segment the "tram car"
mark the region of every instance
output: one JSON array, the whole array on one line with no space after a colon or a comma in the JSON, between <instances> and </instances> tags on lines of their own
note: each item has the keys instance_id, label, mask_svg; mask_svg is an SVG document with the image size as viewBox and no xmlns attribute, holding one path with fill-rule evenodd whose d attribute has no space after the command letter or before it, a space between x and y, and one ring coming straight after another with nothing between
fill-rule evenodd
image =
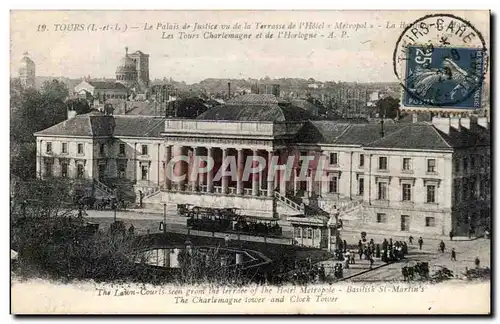
<instances>
[{"instance_id":1,"label":"tram car","mask_svg":"<svg viewBox=\"0 0 500 324\"><path fill-rule=\"evenodd\" d=\"M188 228L196 230L208 231L215 232L225 232L231 229L232 225L232 221L237 214L235 210L230 208L207 208L194 206L188 213L189 219L188 217L187 224Z\"/></svg>"}]
</instances>

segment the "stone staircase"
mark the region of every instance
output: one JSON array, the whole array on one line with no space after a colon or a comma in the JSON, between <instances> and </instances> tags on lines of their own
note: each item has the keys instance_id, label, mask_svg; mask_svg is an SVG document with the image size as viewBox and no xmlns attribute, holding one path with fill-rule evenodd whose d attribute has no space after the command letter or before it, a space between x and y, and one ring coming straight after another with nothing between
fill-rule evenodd
<instances>
[{"instance_id":1,"label":"stone staircase","mask_svg":"<svg viewBox=\"0 0 500 324\"><path fill-rule=\"evenodd\" d=\"M103 183L96 179L93 180L93 184L94 194L93 192L94 197L98 199L114 197L116 195L115 191Z\"/></svg>"},{"instance_id":2,"label":"stone staircase","mask_svg":"<svg viewBox=\"0 0 500 324\"><path fill-rule=\"evenodd\" d=\"M295 215L305 215L305 212L306 208L304 204L300 204L287 197L283 195L279 192L278 191L274 191L274 198L276 199L279 211L280 214Z\"/></svg>"}]
</instances>

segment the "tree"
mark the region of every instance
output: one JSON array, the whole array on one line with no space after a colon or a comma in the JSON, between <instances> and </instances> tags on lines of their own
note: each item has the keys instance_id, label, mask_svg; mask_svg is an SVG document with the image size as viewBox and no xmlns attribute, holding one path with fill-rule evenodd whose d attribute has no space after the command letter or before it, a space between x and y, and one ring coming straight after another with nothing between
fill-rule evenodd
<instances>
[{"instance_id":1,"label":"tree","mask_svg":"<svg viewBox=\"0 0 500 324\"><path fill-rule=\"evenodd\" d=\"M66 100L65 104L68 109L75 110L78 115L83 114L89 113L91 110L90 106L87 101L87 100L80 98L76 98L74 99L70 99Z\"/></svg>"},{"instance_id":2,"label":"tree","mask_svg":"<svg viewBox=\"0 0 500 324\"><path fill-rule=\"evenodd\" d=\"M60 100L64 102L68 96L69 95L69 91L65 83L59 81L55 79L51 80L53 81L45 81L42 86L41 91L42 94L56 100Z\"/></svg>"},{"instance_id":3,"label":"tree","mask_svg":"<svg viewBox=\"0 0 500 324\"><path fill-rule=\"evenodd\" d=\"M396 118L398 114L399 108L399 100L394 98L390 96L388 96L378 100L376 103L376 110L379 114L379 116L383 116L385 118Z\"/></svg>"}]
</instances>

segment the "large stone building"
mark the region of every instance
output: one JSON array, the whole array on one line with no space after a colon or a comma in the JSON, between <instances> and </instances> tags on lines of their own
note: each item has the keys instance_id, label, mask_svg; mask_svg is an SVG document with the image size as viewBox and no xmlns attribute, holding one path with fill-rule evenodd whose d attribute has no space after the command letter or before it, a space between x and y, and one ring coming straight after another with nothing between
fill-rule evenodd
<instances>
[{"instance_id":1,"label":"large stone building","mask_svg":"<svg viewBox=\"0 0 500 324\"><path fill-rule=\"evenodd\" d=\"M31 58L29 58L28 53L24 53L24 55L22 59L21 58L21 62L19 70L19 76L21 84L24 87L35 87L36 68L35 64Z\"/></svg>"},{"instance_id":2,"label":"large stone building","mask_svg":"<svg viewBox=\"0 0 500 324\"><path fill-rule=\"evenodd\" d=\"M280 101L271 95L250 94L237 97L224 105L212 108L195 119L175 119L134 116L116 116L94 113L78 116L37 133L37 170L40 177L55 176L83 178L104 182L108 179L123 179L135 184L135 190L145 193L144 203L154 206L173 208L179 203L207 207L236 208L245 215L279 219L282 224L293 227L294 238L304 244L326 248L325 227L329 217L338 210L345 228L368 231L373 230L431 236L448 235L451 229L458 235L467 233L470 228L480 231L489 225L490 209L490 133L486 118L434 118L432 122L386 125L383 132L377 124L354 124L312 120L305 110ZM269 166L245 179L242 175L248 156L263 158L266 162L276 158L279 165L286 165L289 157L295 157L294 163L276 172ZM202 165L194 165L195 157L212 157L215 165L213 171L177 181L166 176L169 166L173 165L174 175L190 175ZM217 177L218 171L232 162L237 166L239 176L235 179L228 176ZM298 160L302 156L310 157L307 164ZM180 161L178 156L189 156L189 161Z\"/></svg>"}]
</instances>

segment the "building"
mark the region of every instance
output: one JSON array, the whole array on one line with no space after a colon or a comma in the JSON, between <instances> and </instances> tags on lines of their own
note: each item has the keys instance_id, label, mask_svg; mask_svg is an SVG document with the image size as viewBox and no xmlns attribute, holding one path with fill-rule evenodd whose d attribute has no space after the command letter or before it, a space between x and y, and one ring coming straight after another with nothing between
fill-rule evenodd
<instances>
[{"instance_id":1,"label":"building","mask_svg":"<svg viewBox=\"0 0 500 324\"><path fill-rule=\"evenodd\" d=\"M141 51L137 50L137 51L129 55L131 59L135 62L137 75L137 81L140 85L144 89L149 87L149 81L150 83L149 74L149 55L147 54L142 53Z\"/></svg>"},{"instance_id":2,"label":"building","mask_svg":"<svg viewBox=\"0 0 500 324\"><path fill-rule=\"evenodd\" d=\"M27 88L28 87L35 87L36 68L35 65L34 61L29 58L28 53L24 53L24 55L22 59L21 58L21 62L19 70L19 76L21 83L22 86Z\"/></svg>"},{"instance_id":3,"label":"building","mask_svg":"<svg viewBox=\"0 0 500 324\"><path fill-rule=\"evenodd\" d=\"M116 82L104 81L96 81L90 80L88 81L84 80L74 88L74 91L77 96L91 101L88 103L92 106L102 104L111 99L127 100L131 92L126 86L121 83Z\"/></svg>"},{"instance_id":4,"label":"building","mask_svg":"<svg viewBox=\"0 0 500 324\"><path fill-rule=\"evenodd\" d=\"M149 55L145 54L140 51L136 51L135 53L128 55L128 46L125 49L125 56L121 60L116 69L116 82L122 84L138 93L144 93L149 86Z\"/></svg>"},{"instance_id":5,"label":"building","mask_svg":"<svg viewBox=\"0 0 500 324\"><path fill-rule=\"evenodd\" d=\"M472 228L478 234L489 226L491 210L490 195L490 133L486 118L435 118L430 122L385 125L383 133L377 124L355 124L313 120L305 110L278 100L272 95L249 94L240 96L207 111L195 119L183 119L130 116L112 116L94 113L75 117L36 134L38 159L37 169L41 177L49 175L90 178L96 180L115 177L124 178L134 183L136 191L146 192L143 202L163 209L164 204L173 210L180 204L219 208L237 208L244 215L278 219L299 244L326 248L332 244L332 227L338 223L331 218L338 212L344 228L359 231L375 231L407 235L442 236L454 231L455 235L464 235ZM248 157L268 162L274 159L282 168L276 171L269 167L244 177L245 164ZM197 157L213 158L215 167L211 172L193 173L203 165L194 165ZM238 170L237 179L226 175L216 176L233 161ZM174 179L166 177L169 166L173 166L174 176L188 175L187 179ZM62 173L61 162L74 165L72 170ZM189 156L187 161L178 160L179 156ZM294 157L293 163L287 165L290 157ZM309 159L301 162L300 157Z\"/></svg>"}]
</instances>

